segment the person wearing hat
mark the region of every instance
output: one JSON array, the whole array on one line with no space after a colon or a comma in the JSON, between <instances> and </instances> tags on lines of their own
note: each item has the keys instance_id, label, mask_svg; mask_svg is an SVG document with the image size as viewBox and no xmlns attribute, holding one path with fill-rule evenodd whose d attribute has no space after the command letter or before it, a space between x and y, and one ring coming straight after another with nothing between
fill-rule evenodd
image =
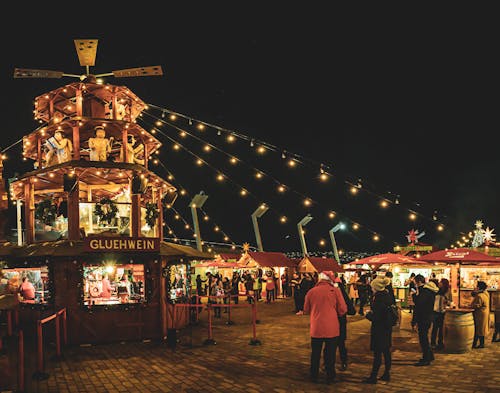
<instances>
[{"instance_id":1,"label":"person wearing hat","mask_svg":"<svg viewBox=\"0 0 500 393\"><path fill-rule=\"evenodd\" d=\"M104 127L101 125L99 125L94 128L95 132L95 137L89 138L88 143L90 150L89 157L90 161L107 161L108 155L112 149L113 137L109 138L110 139L106 138L106 133Z\"/></svg>"},{"instance_id":2,"label":"person wearing hat","mask_svg":"<svg viewBox=\"0 0 500 393\"><path fill-rule=\"evenodd\" d=\"M435 283L431 281L425 284L425 277L419 273L414 279L417 287L417 292L413 295L414 304L413 317L411 323L412 327L417 326L419 341L422 352L422 358L413 365L418 366L429 366L434 359L434 355L429 342L429 330L432 324L434 317L434 305L436 295L439 289Z\"/></svg>"},{"instance_id":3,"label":"person wearing hat","mask_svg":"<svg viewBox=\"0 0 500 393\"><path fill-rule=\"evenodd\" d=\"M340 329L338 317L346 314L347 307L342 294L339 288L334 287L333 282L335 278L333 272L329 271L319 273L318 279L318 283L306 293L303 312L310 315L311 356L310 373L310 380L317 383L323 343L325 347L325 353L324 351L327 379L327 383L333 383L336 375L335 368L335 357L337 344L340 333Z\"/></svg>"},{"instance_id":4,"label":"person wearing hat","mask_svg":"<svg viewBox=\"0 0 500 393\"><path fill-rule=\"evenodd\" d=\"M370 284L373 292L372 304L371 309L367 314L367 318L371 321L370 340L370 348L374 354L371 375L361 381L364 383L377 384L377 377L382 361L382 354L384 357L384 361L385 369L383 374L380 379L386 381L390 381L390 372L392 361L391 356L392 334L392 325L389 318L388 309L390 305L394 304L393 299L390 295L387 288L391 282L390 278L381 276L372 280Z\"/></svg>"}]
</instances>

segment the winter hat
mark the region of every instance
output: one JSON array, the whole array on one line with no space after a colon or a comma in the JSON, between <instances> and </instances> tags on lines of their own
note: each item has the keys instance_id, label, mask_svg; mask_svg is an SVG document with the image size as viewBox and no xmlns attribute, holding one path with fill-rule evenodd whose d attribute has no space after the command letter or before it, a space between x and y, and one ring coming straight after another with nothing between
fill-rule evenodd
<instances>
[{"instance_id":1,"label":"winter hat","mask_svg":"<svg viewBox=\"0 0 500 393\"><path fill-rule=\"evenodd\" d=\"M389 278L385 277L377 277L371 282L371 286L374 292L383 291L386 287L386 286L390 284L391 280Z\"/></svg>"},{"instance_id":2,"label":"winter hat","mask_svg":"<svg viewBox=\"0 0 500 393\"><path fill-rule=\"evenodd\" d=\"M436 293L440 290L439 289L437 285L432 281L429 281L428 283L424 285L424 288L427 288Z\"/></svg>"},{"instance_id":3,"label":"winter hat","mask_svg":"<svg viewBox=\"0 0 500 393\"><path fill-rule=\"evenodd\" d=\"M336 278L334 273L332 272L334 271L324 271L321 273L325 274L332 283L335 282L335 278Z\"/></svg>"},{"instance_id":4,"label":"winter hat","mask_svg":"<svg viewBox=\"0 0 500 393\"><path fill-rule=\"evenodd\" d=\"M324 271L318 274L318 280L324 280L330 283L333 283L334 276L332 272L330 271Z\"/></svg>"}]
</instances>

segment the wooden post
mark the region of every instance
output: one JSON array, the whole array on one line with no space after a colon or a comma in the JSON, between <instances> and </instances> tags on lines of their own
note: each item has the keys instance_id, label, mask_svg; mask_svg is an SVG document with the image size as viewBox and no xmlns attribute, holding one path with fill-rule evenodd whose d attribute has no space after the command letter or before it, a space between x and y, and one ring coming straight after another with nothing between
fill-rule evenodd
<instances>
[{"instance_id":1,"label":"wooden post","mask_svg":"<svg viewBox=\"0 0 500 393\"><path fill-rule=\"evenodd\" d=\"M25 220L26 240L26 244L30 244L34 242L35 236L35 221L34 212L35 208L34 197L34 183L29 178L24 185L25 209Z\"/></svg>"},{"instance_id":2,"label":"wooden post","mask_svg":"<svg viewBox=\"0 0 500 393\"><path fill-rule=\"evenodd\" d=\"M42 152L41 137L39 136L37 136L37 156L38 168L36 169L42 169Z\"/></svg>"},{"instance_id":3,"label":"wooden post","mask_svg":"<svg viewBox=\"0 0 500 393\"><path fill-rule=\"evenodd\" d=\"M79 126L75 124L72 128L73 149L73 155L72 159L75 160L80 160L80 143Z\"/></svg>"},{"instance_id":4,"label":"wooden post","mask_svg":"<svg viewBox=\"0 0 500 393\"><path fill-rule=\"evenodd\" d=\"M141 225L141 218L140 203L141 195L139 194L131 194L131 221L132 221L131 225L132 237L140 237L141 233L140 231Z\"/></svg>"},{"instance_id":5,"label":"wooden post","mask_svg":"<svg viewBox=\"0 0 500 393\"><path fill-rule=\"evenodd\" d=\"M79 180L77 177L75 180L76 182L75 187L67 194L68 214L68 240L80 240L80 232L79 217L80 213L79 208Z\"/></svg>"},{"instance_id":6,"label":"wooden post","mask_svg":"<svg viewBox=\"0 0 500 393\"><path fill-rule=\"evenodd\" d=\"M118 101L116 93L116 87L113 87L112 92L113 90L112 103L112 115L111 115L113 120L117 120L118 118Z\"/></svg>"},{"instance_id":7,"label":"wooden post","mask_svg":"<svg viewBox=\"0 0 500 393\"><path fill-rule=\"evenodd\" d=\"M162 273L164 268L166 268L166 259L162 258L161 262L160 283L160 297L161 319L161 328L162 338L165 338L167 335L167 304L166 279L164 278Z\"/></svg>"},{"instance_id":8,"label":"wooden post","mask_svg":"<svg viewBox=\"0 0 500 393\"><path fill-rule=\"evenodd\" d=\"M149 155L149 151L147 143L143 140L142 142L144 146L144 165L146 169L148 169Z\"/></svg>"},{"instance_id":9,"label":"wooden post","mask_svg":"<svg viewBox=\"0 0 500 393\"><path fill-rule=\"evenodd\" d=\"M160 240L161 242L163 239L164 233L163 222L163 218L162 197L162 189L158 187L157 194L157 205L159 213L159 215L157 221L157 225L158 229L157 233Z\"/></svg>"},{"instance_id":10,"label":"wooden post","mask_svg":"<svg viewBox=\"0 0 500 393\"><path fill-rule=\"evenodd\" d=\"M123 158L123 162L129 162L128 151L127 147L128 145L128 135L127 130L125 127L122 131L122 140Z\"/></svg>"},{"instance_id":11,"label":"wooden post","mask_svg":"<svg viewBox=\"0 0 500 393\"><path fill-rule=\"evenodd\" d=\"M79 88L78 88L75 93L76 101L76 116L81 117L83 116L83 103L82 90Z\"/></svg>"}]
</instances>

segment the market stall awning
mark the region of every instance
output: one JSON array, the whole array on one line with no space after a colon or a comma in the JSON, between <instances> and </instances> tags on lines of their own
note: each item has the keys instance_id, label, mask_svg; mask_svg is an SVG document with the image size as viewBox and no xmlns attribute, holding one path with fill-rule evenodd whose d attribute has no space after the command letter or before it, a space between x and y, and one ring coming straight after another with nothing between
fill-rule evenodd
<instances>
[{"instance_id":1,"label":"market stall awning","mask_svg":"<svg viewBox=\"0 0 500 393\"><path fill-rule=\"evenodd\" d=\"M392 253L386 253L382 254L379 254L353 261L349 262L351 264L362 265L366 264L372 266L378 266L386 264L394 264L417 265L428 265L428 263L420 258L418 259L400 254Z\"/></svg>"},{"instance_id":2,"label":"market stall awning","mask_svg":"<svg viewBox=\"0 0 500 393\"><path fill-rule=\"evenodd\" d=\"M263 267L284 267L295 268L296 266L285 254L278 252L247 252L240 260L240 265L244 264L244 266L249 267L254 267L258 266Z\"/></svg>"},{"instance_id":3,"label":"market stall awning","mask_svg":"<svg viewBox=\"0 0 500 393\"><path fill-rule=\"evenodd\" d=\"M466 248L455 248L457 249L442 250L420 256L419 260L423 261L432 262L464 263L469 263L473 264L482 263L499 263L497 258L475 250Z\"/></svg>"},{"instance_id":4,"label":"market stall awning","mask_svg":"<svg viewBox=\"0 0 500 393\"><path fill-rule=\"evenodd\" d=\"M200 267L206 267L208 268L213 267L221 269L222 268L236 268L241 267L238 263L234 262L211 261L210 261L205 262L197 263L197 264L193 266L197 268Z\"/></svg>"},{"instance_id":5,"label":"market stall awning","mask_svg":"<svg viewBox=\"0 0 500 393\"><path fill-rule=\"evenodd\" d=\"M220 253L219 255L220 259L221 259L225 261L232 262L232 261L236 262L241 258L241 254L224 253Z\"/></svg>"},{"instance_id":6,"label":"market stall awning","mask_svg":"<svg viewBox=\"0 0 500 393\"><path fill-rule=\"evenodd\" d=\"M85 248L84 241L59 240L55 241L39 242L21 246L3 243L0 247L0 255L10 256L15 258L38 257L44 257L48 256L59 257L89 255L89 253ZM192 247L163 241L160 244L159 254L163 256L174 257L182 257L194 259L213 259L214 255L209 253L201 252Z\"/></svg>"},{"instance_id":7,"label":"market stall awning","mask_svg":"<svg viewBox=\"0 0 500 393\"><path fill-rule=\"evenodd\" d=\"M298 263L297 270L302 273L309 272L317 272L319 273L323 271L343 272L344 270L342 266L338 264L336 260L332 258L314 257L305 257Z\"/></svg>"}]
</instances>

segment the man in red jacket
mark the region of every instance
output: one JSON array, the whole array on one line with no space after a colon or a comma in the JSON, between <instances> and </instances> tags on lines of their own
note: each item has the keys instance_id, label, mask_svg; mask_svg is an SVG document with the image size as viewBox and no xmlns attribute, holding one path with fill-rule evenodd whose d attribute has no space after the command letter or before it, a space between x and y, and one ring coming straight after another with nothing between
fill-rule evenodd
<instances>
[{"instance_id":1,"label":"man in red jacket","mask_svg":"<svg viewBox=\"0 0 500 393\"><path fill-rule=\"evenodd\" d=\"M310 380L317 383L323 343L325 344L325 363L327 375L327 383L333 383L336 375L335 368L335 357L340 329L338 317L346 314L347 307L340 289L333 286L333 282L335 278L334 273L330 271L325 271L320 273L318 282L306 295L304 306L304 314L310 314L311 357L310 374Z\"/></svg>"}]
</instances>

